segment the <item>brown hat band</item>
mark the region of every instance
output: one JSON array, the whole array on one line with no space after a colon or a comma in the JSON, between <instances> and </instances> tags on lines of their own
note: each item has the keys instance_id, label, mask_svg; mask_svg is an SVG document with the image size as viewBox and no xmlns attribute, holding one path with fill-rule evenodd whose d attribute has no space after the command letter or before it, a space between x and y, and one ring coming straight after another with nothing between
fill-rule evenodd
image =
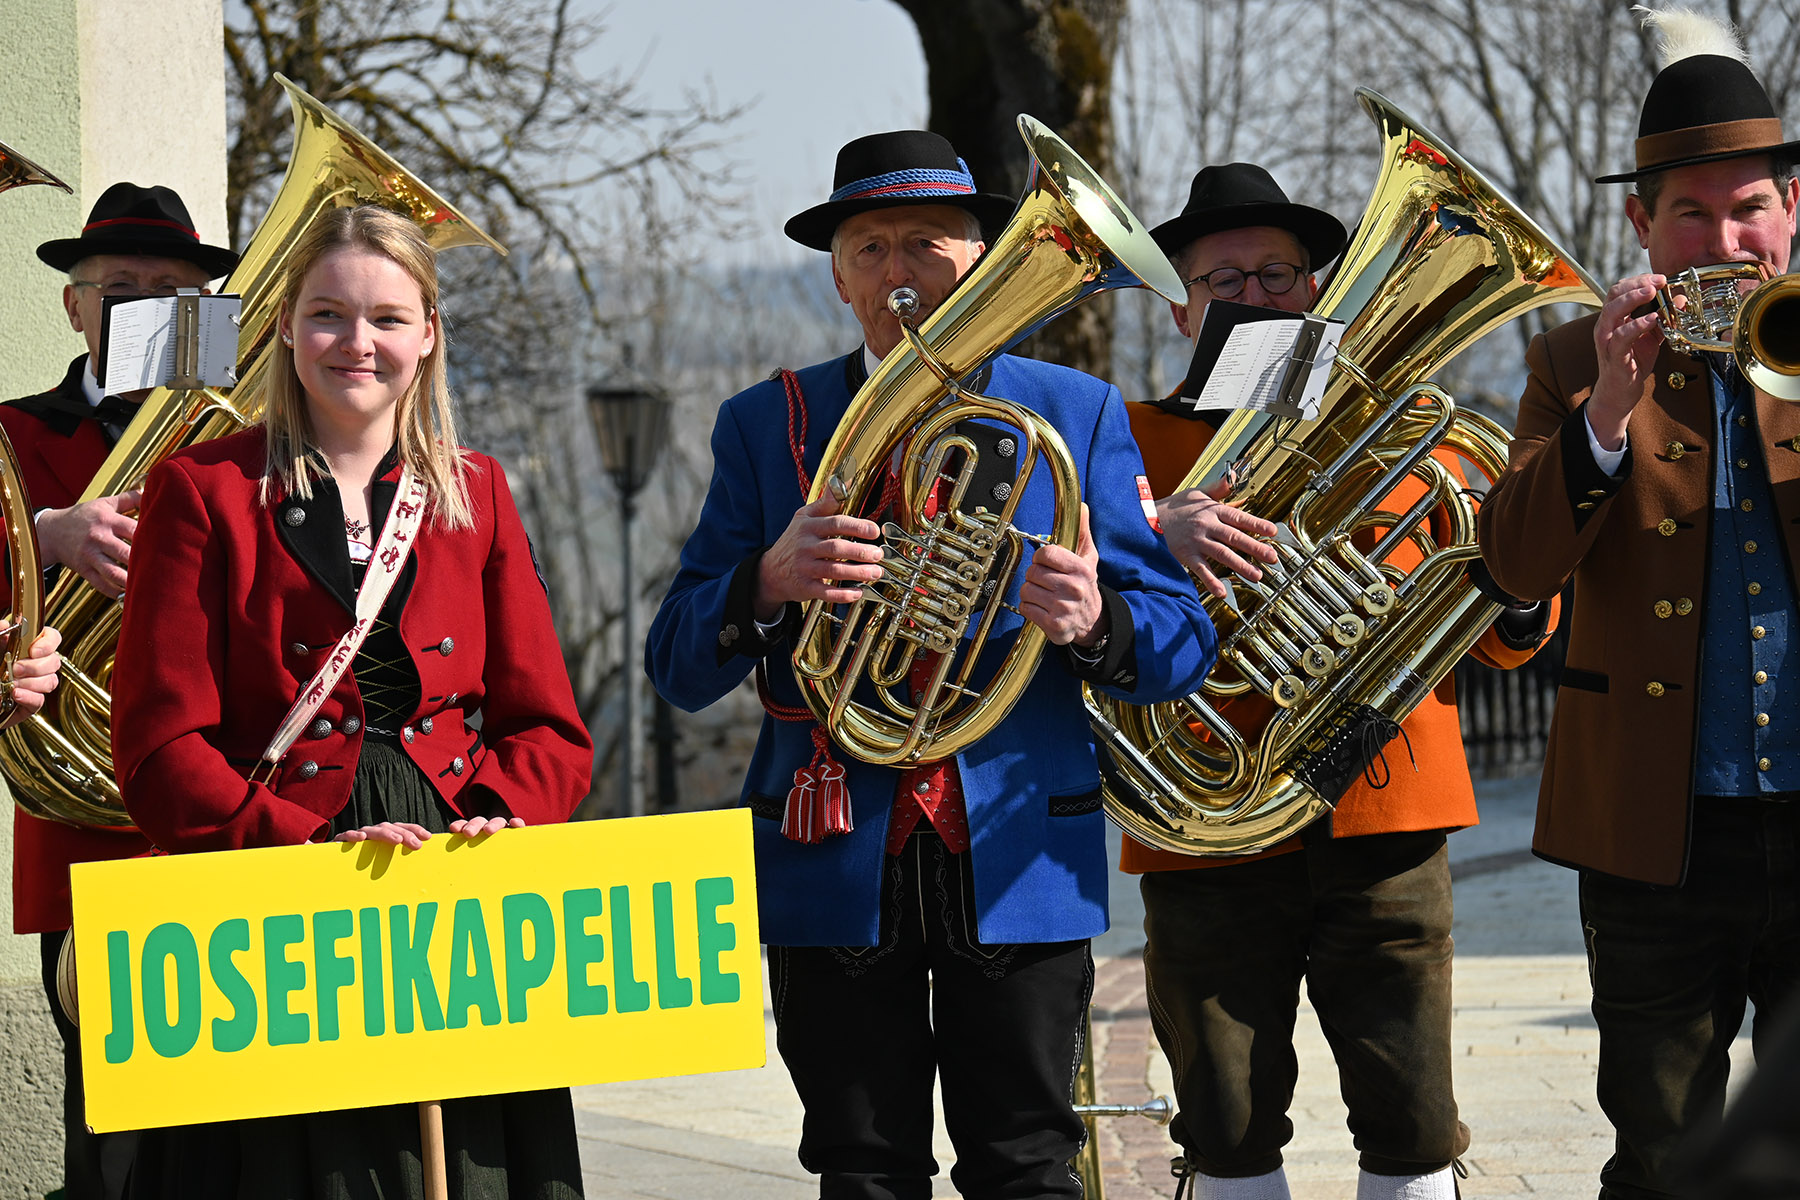
<instances>
[{"instance_id":1,"label":"brown hat band","mask_svg":"<svg viewBox=\"0 0 1800 1200\"><path fill-rule=\"evenodd\" d=\"M1780 118L1753 118L1670 130L1637 138L1635 145L1637 169L1642 172L1667 163L1685 162L1693 159L1779 148L1784 142Z\"/></svg>"}]
</instances>

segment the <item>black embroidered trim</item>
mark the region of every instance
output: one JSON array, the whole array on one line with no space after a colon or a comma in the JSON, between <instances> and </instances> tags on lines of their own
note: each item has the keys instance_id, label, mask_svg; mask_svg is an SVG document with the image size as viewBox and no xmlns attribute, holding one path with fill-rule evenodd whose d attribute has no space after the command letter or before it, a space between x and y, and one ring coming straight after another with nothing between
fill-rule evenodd
<instances>
[{"instance_id":1,"label":"black embroidered trim","mask_svg":"<svg viewBox=\"0 0 1800 1200\"><path fill-rule=\"evenodd\" d=\"M1399 724L1369 705L1357 703L1343 706L1329 718L1322 739L1316 737L1293 764L1290 772L1333 806L1359 777L1365 777L1373 788L1385 787L1388 779L1383 751L1388 742L1401 733ZM1376 775L1371 767L1380 760L1384 774Z\"/></svg>"},{"instance_id":2,"label":"black embroidered trim","mask_svg":"<svg viewBox=\"0 0 1800 1200\"><path fill-rule=\"evenodd\" d=\"M1097 788L1089 792L1070 796L1052 796L1049 801L1049 814L1053 817L1068 817L1088 815L1100 811L1102 804L1102 792Z\"/></svg>"}]
</instances>

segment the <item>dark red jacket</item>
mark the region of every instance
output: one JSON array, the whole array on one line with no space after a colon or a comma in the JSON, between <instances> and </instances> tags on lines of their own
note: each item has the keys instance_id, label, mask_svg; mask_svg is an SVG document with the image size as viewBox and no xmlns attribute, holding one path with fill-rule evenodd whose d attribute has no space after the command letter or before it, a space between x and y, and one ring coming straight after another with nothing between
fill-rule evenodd
<instances>
[{"instance_id":1,"label":"dark red jacket","mask_svg":"<svg viewBox=\"0 0 1800 1200\"><path fill-rule=\"evenodd\" d=\"M354 600L341 509L334 487L315 488L312 500L258 501L264 432L254 429L180 451L151 471L136 541L113 682L115 767L128 812L159 847L177 852L295 844L320 838L347 801L363 740L363 704L353 676L347 671L283 762L271 788L245 778L323 656L350 627ZM517 815L532 825L565 820L589 788L592 742L577 712L541 580L503 473L492 458L470 454L468 484L475 526L449 532L426 520L388 611L401 606L400 631L421 682L420 698L404 727L402 747L459 814ZM399 469L392 463L375 487L373 511L380 522L392 500Z\"/></svg>"},{"instance_id":2,"label":"dark red jacket","mask_svg":"<svg viewBox=\"0 0 1800 1200\"><path fill-rule=\"evenodd\" d=\"M62 382L52 391L0 405L0 422L19 460L32 510L65 507L77 501L105 460L109 447L101 422L87 415L88 407L79 376L89 362L85 354L72 363ZM150 844L134 830L106 830L69 826L16 812L13 881L15 932L36 933L69 928L70 920L69 865L76 862L112 860L147 853Z\"/></svg>"}]
</instances>

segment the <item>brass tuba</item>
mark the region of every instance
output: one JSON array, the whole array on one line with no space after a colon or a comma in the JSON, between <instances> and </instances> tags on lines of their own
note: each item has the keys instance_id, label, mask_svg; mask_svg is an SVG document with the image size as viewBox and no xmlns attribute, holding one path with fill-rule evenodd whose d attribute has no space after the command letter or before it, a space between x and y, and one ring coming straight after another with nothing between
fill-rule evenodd
<instances>
[{"instance_id":1,"label":"brass tuba","mask_svg":"<svg viewBox=\"0 0 1800 1200\"><path fill-rule=\"evenodd\" d=\"M253 235L226 289L242 292L237 383L230 391L156 389L150 394L82 496L84 502L139 487L151 468L175 450L233 432L256 421L263 411L262 385L279 311L279 292L287 259L303 232L318 215L335 208L376 202L406 214L423 227L435 248L480 243L505 253L501 246L384 152L285 77L274 77L288 92L297 126L286 176L269 211ZM35 816L81 826L129 827L113 774L110 737L112 716L109 686L122 608L70 571L63 571L41 604L19 589L17 565L32 523L7 518L8 542L14 561L14 609L22 625L16 645L28 646L44 623L62 631L64 664L55 704L0 734L0 766L20 807Z\"/></svg>"},{"instance_id":2,"label":"brass tuba","mask_svg":"<svg viewBox=\"0 0 1800 1200\"><path fill-rule=\"evenodd\" d=\"M1158 848L1196 855L1236 855L1265 849L1325 814L1402 721L1489 626L1500 608L1471 582L1467 568L1478 559L1474 508L1463 479L1432 455L1442 448L1493 480L1505 466L1509 439L1504 431L1424 379L1490 330L1541 305L1564 302L1598 305L1602 289L1545 232L1435 135L1375 92L1356 93L1384 139L1382 167L1362 223L1315 308L1348 323L1315 421L1241 411L1228 418L1184 479L1183 489L1229 479L1231 500L1279 525L1278 558L1258 583L1237 579L1226 601L1203 597L1219 634L1219 661L1199 692L1172 703L1134 707L1089 690L1088 703L1098 741L1110 754L1103 799L1109 815L1135 838ZM1409 475L1423 483L1423 497L1405 513L1380 511L1388 495ZM1407 541L1420 553L1420 564L1404 574L1386 559Z\"/></svg>"},{"instance_id":3,"label":"brass tuba","mask_svg":"<svg viewBox=\"0 0 1800 1200\"><path fill-rule=\"evenodd\" d=\"M1080 480L1069 452L1054 428L1023 406L970 391L964 383L991 360L1094 293L1144 285L1177 302L1183 294L1179 279L1144 227L1095 172L1058 137L1028 115L1017 124L1032 158L1027 188L1012 219L951 295L924 322L914 325L902 288L891 302L907 335L855 396L824 451L807 500L812 504L829 489L852 514L887 480L890 460L902 446L900 520L885 526L884 578L864 587L861 599L837 611L820 600L808 604L792 663L810 709L836 743L860 760L885 764L945 759L995 728L1030 683L1045 640L1042 629L1026 621L990 682L972 676L1015 571L1028 561L1028 546L1049 541L1073 549L1080 529ZM1015 484L998 510L956 511L976 465L976 449L953 426L970 418L1001 422L1018 430ZM1017 529L1011 521L1028 479L1041 464L1055 479L1053 531L1046 537ZM936 653L931 680L918 696L900 694L916 659ZM939 479L951 500L937 516L923 517L924 500Z\"/></svg>"},{"instance_id":4,"label":"brass tuba","mask_svg":"<svg viewBox=\"0 0 1800 1200\"><path fill-rule=\"evenodd\" d=\"M1800 277L1774 274L1770 267L1760 262L1730 262L1688 269L1669 279L1657 295L1657 304L1666 339L1677 348L1690 353L1712 351L1733 353L1746 378L1757 388L1787 402L1800 401Z\"/></svg>"}]
</instances>

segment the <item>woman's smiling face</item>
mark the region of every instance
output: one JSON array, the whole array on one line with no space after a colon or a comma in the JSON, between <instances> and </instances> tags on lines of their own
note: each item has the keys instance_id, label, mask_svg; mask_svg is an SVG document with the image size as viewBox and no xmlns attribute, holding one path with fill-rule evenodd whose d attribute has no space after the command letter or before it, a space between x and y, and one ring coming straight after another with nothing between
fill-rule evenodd
<instances>
[{"instance_id":1,"label":"woman's smiling face","mask_svg":"<svg viewBox=\"0 0 1800 1200\"><path fill-rule=\"evenodd\" d=\"M426 310L418 283L399 263L376 252L349 246L321 257L305 275L293 308L281 317L281 333L292 345L296 373L307 398L309 414L315 427L355 427L393 420L394 409L437 342L435 314Z\"/></svg>"}]
</instances>

